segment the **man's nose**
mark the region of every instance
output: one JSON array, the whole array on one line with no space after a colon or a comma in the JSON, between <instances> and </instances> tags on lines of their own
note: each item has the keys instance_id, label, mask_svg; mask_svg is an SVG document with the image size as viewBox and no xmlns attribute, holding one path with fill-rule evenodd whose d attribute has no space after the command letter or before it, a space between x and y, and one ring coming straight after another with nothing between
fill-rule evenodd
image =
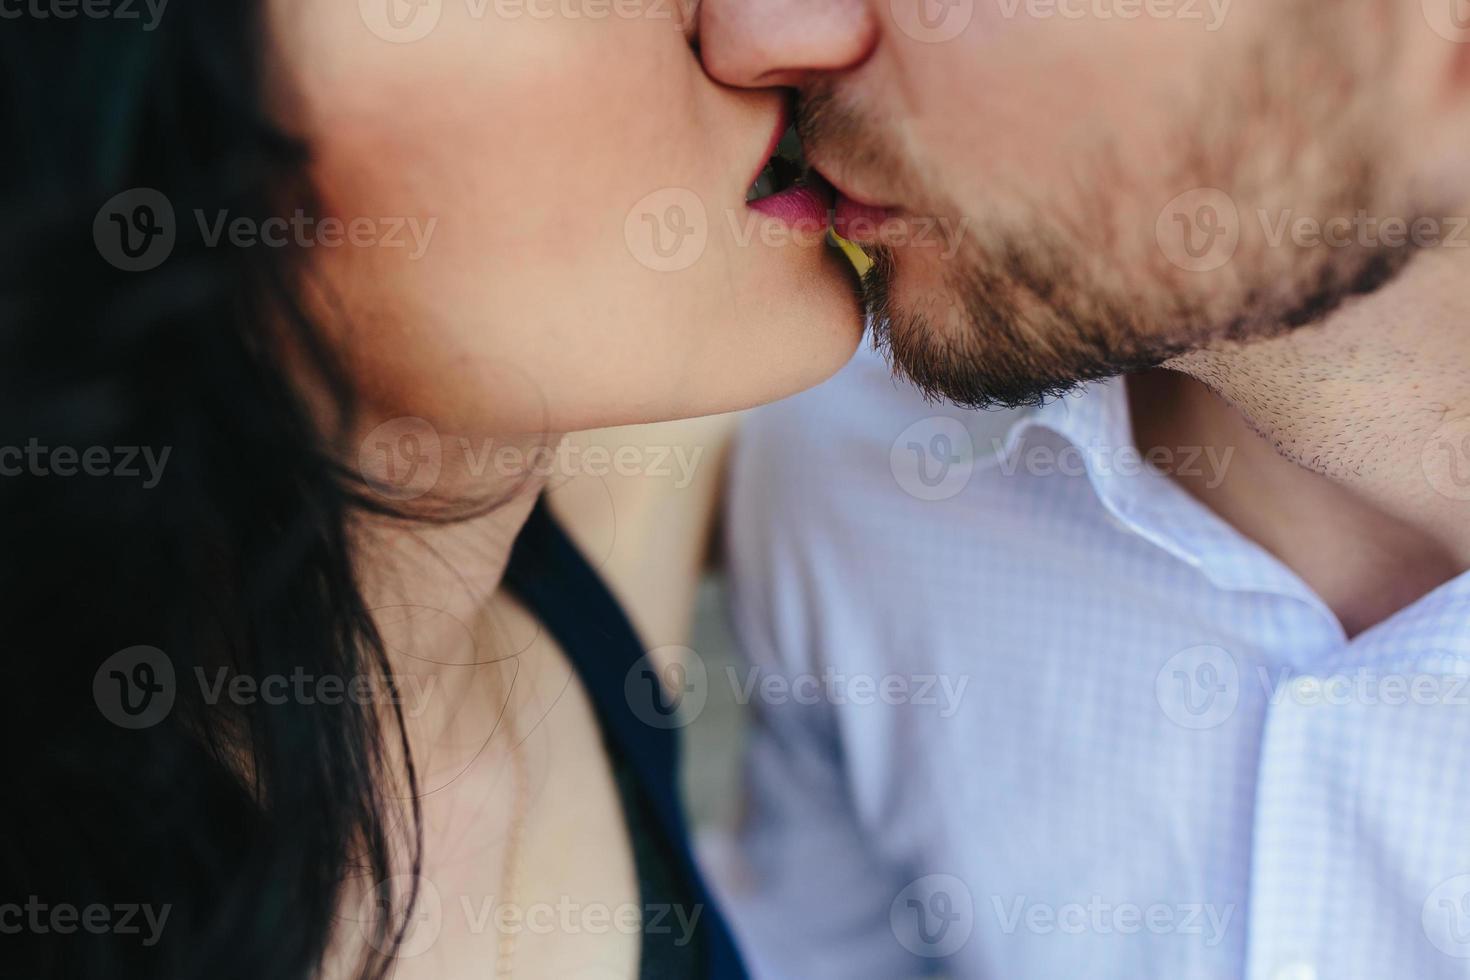
<instances>
[{"instance_id":1,"label":"man's nose","mask_svg":"<svg viewBox=\"0 0 1470 980\"><path fill-rule=\"evenodd\" d=\"M700 9L699 39L705 68L714 78L730 85L746 87L797 86L813 73L845 70L865 61L877 39L877 25L867 0L703 0Z\"/></svg>"}]
</instances>

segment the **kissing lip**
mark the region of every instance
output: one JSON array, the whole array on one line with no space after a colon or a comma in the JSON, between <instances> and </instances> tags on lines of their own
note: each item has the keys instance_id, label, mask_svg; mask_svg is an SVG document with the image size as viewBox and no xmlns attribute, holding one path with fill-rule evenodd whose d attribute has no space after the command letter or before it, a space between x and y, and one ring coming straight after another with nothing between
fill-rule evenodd
<instances>
[{"instance_id":1,"label":"kissing lip","mask_svg":"<svg viewBox=\"0 0 1470 980\"><path fill-rule=\"evenodd\" d=\"M843 238L861 245L878 245L882 237L882 225L900 210L894 206L871 203L869 199L851 193L840 179L833 179L828 171L819 164L813 164L813 171L821 176L835 191L835 201L832 211L831 222L833 230Z\"/></svg>"},{"instance_id":2,"label":"kissing lip","mask_svg":"<svg viewBox=\"0 0 1470 980\"><path fill-rule=\"evenodd\" d=\"M815 174L808 174L806 179L798 178L785 188L757 197L747 196L746 207L768 219L772 219L800 233L803 241L810 238L813 243L822 241L829 225L832 208L832 191L825 181ZM789 130L794 114L793 96L789 95L780 102L780 110L760 164L750 182L752 187L746 194L759 193L758 185L766 176L767 166L774 167L784 162L777 159L778 150ZM784 165L789 169L794 164L785 160ZM786 180L792 178L788 169Z\"/></svg>"},{"instance_id":3,"label":"kissing lip","mask_svg":"<svg viewBox=\"0 0 1470 980\"><path fill-rule=\"evenodd\" d=\"M831 223L831 217L834 212L831 189L819 178L792 187L773 195L750 202L746 206L756 212L784 223L794 229L820 237Z\"/></svg>"}]
</instances>

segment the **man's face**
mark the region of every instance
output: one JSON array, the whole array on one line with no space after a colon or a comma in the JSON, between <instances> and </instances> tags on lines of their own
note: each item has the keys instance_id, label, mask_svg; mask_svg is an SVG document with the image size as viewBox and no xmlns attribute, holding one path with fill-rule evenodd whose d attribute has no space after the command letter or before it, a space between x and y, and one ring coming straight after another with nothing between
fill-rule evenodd
<instances>
[{"instance_id":1,"label":"man's face","mask_svg":"<svg viewBox=\"0 0 1470 980\"><path fill-rule=\"evenodd\" d=\"M1156 365L1223 340L1254 340L1318 321L1347 300L1391 280L1419 248L1450 243L1468 191L1463 93L1470 70L1470 0L704 0L700 40L707 69L719 80L741 85L792 85L800 90L798 121L812 166L838 189L837 229L868 246L879 263L865 290L875 328L900 368L927 391L970 405L1025 403L1084 381Z\"/></svg>"}]
</instances>

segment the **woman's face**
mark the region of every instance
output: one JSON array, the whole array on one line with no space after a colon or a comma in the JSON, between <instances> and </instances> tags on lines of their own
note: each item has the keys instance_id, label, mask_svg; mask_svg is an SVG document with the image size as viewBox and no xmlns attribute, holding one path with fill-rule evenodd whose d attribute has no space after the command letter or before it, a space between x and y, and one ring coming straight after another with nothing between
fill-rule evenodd
<instances>
[{"instance_id":1,"label":"woman's face","mask_svg":"<svg viewBox=\"0 0 1470 980\"><path fill-rule=\"evenodd\" d=\"M848 272L820 237L821 220L798 200L750 208L746 195L784 124L782 95L725 88L706 77L692 51L678 0L272 0L271 29L285 122L309 142L322 211L342 224L307 228L312 278L324 287L313 304L350 358L372 421L416 415L458 432L567 430L735 410L788 394L826 378L852 354L861 330Z\"/></svg>"}]
</instances>

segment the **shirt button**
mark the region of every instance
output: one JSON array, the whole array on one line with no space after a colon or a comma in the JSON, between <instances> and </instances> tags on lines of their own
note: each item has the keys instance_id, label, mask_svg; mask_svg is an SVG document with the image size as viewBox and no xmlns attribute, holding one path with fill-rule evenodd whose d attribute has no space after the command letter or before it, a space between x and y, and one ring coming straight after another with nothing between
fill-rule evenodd
<instances>
[{"instance_id":1,"label":"shirt button","mask_svg":"<svg viewBox=\"0 0 1470 980\"><path fill-rule=\"evenodd\" d=\"M1293 963L1278 968L1272 976L1272 980L1318 980L1318 973L1314 965L1307 963Z\"/></svg>"}]
</instances>

